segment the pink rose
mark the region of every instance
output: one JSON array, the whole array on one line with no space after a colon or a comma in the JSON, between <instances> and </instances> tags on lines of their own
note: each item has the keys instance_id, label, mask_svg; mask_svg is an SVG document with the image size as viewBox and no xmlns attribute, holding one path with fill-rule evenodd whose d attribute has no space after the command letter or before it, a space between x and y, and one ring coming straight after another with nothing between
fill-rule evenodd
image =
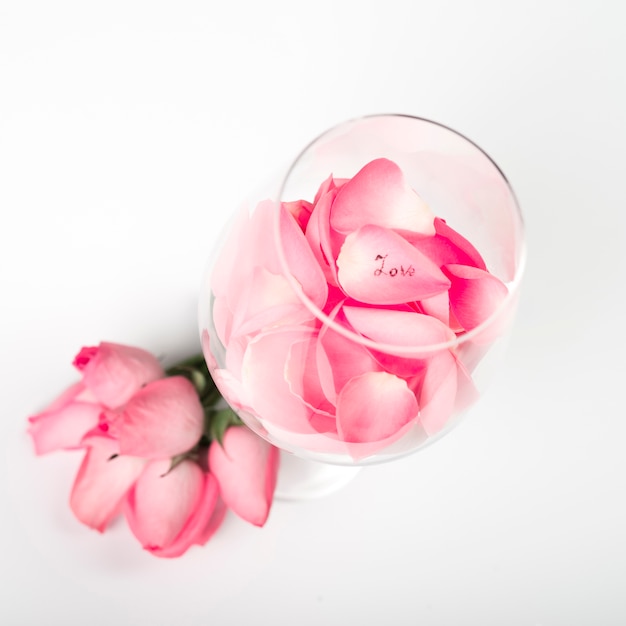
<instances>
[{"instance_id":1,"label":"pink rose","mask_svg":"<svg viewBox=\"0 0 626 626\"><path fill-rule=\"evenodd\" d=\"M96 348L83 348L73 363L83 375L82 381L72 386L43 412L30 418L30 433L34 440L36 452L40 454L60 448L83 447L83 437L96 427L118 440L121 454L148 458L167 458L185 452L194 446L202 435L203 421L203 410L193 386L188 380L180 376L165 378L163 370L155 357L142 349L103 342Z\"/></svg>"},{"instance_id":2,"label":"pink rose","mask_svg":"<svg viewBox=\"0 0 626 626\"><path fill-rule=\"evenodd\" d=\"M99 424L100 416L108 410L114 410L124 406L143 386L164 376L163 370L157 359L149 353L141 349L112 343L103 342L97 347L82 348L74 361L74 366L82 373L82 380L72 386L62 394L42 413L29 418L30 423L29 432L33 439L37 453L42 454L58 449L64 448L68 449L80 447L83 436Z\"/></svg>"},{"instance_id":3,"label":"pink rose","mask_svg":"<svg viewBox=\"0 0 626 626\"><path fill-rule=\"evenodd\" d=\"M454 346L457 338L479 327L497 311L509 291L500 280L489 272L477 249L431 210L406 181L400 167L385 158L369 162L352 179L326 179L311 203L304 200L282 203L278 223L284 259L292 277L286 277L274 237L274 206L270 202L260 204L251 217L241 216L212 274L213 316L216 332L207 351L225 356L217 363L211 354L212 374L230 404L250 415L268 437L288 447L363 458L389 446L405 436L423 437L435 434L476 396L469 369ZM313 314L316 308L324 313L347 334L325 325Z\"/></svg>"}]
</instances>

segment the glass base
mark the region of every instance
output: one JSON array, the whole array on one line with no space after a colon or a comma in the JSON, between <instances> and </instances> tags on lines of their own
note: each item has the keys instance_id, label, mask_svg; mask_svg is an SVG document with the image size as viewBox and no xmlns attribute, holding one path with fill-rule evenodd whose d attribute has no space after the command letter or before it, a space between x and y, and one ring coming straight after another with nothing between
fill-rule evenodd
<instances>
[{"instance_id":1,"label":"glass base","mask_svg":"<svg viewBox=\"0 0 626 626\"><path fill-rule=\"evenodd\" d=\"M280 466L275 494L276 499L284 501L298 501L312 499L328 495L344 487L357 475L361 468L357 467L332 465L303 459L285 451L281 451Z\"/></svg>"}]
</instances>

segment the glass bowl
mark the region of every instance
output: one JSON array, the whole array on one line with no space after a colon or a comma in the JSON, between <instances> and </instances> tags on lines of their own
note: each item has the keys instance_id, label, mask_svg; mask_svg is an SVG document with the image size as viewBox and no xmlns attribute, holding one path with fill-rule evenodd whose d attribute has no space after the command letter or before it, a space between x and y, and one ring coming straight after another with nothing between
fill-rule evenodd
<instances>
[{"instance_id":1,"label":"glass bowl","mask_svg":"<svg viewBox=\"0 0 626 626\"><path fill-rule=\"evenodd\" d=\"M304 459L339 465L356 466L391 460L423 448L450 431L481 395L499 361L513 320L524 263L523 220L512 188L493 160L471 140L439 123L406 115L376 115L343 122L312 141L289 166L237 210L209 263L200 297L200 325L204 354L215 383L230 406L253 431L275 445Z\"/></svg>"}]
</instances>

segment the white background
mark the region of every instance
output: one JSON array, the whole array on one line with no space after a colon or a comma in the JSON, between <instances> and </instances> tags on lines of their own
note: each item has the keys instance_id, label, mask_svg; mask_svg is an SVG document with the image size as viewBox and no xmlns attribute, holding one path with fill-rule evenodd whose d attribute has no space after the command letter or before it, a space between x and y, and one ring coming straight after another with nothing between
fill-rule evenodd
<instances>
[{"instance_id":1,"label":"white background","mask_svg":"<svg viewBox=\"0 0 626 626\"><path fill-rule=\"evenodd\" d=\"M1 351L0 624L119 625L378 624L556 626L626 624L626 414L622 400L625 383L626 108L624 12L619 1L386 1L369 4L337 0L244 2L110 0L106 2L3 0L0 4L0 343ZM397 111L431 118L463 132L490 153L512 182L526 217L529 256L520 311L505 362L482 401L458 429L424 452L394 463L364 469L347 488L322 500L298 504L276 503L265 529L252 528L231 514L211 542L177 560L159 560L142 551L122 523L102 536L77 524L66 505L80 453L59 453L36 459L25 433L26 420L78 377L69 364L80 347L106 340L139 345L172 360L197 350L196 297L203 268L221 224L247 192L327 127L357 115Z\"/></svg>"}]
</instances>

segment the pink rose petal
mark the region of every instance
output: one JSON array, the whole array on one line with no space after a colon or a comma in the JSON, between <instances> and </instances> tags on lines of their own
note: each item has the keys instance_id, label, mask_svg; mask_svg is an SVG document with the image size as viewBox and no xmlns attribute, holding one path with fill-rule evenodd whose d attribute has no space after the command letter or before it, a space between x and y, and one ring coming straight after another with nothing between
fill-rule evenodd
<instances>
[{"instance_id":1,"label":"pink rose petal","mask_svg":"<svg viewBox=\"0 0 626 626\"><path fill-rule=\"evenodd\" d=\"M288 281L284 276L271 273L264 268L256 267L253 271L251 277L242 293L234 314L232 336L249 335L277 325L288 325L301 323L311 319L312 315L299 298Z\"/></svg>"},{"instance_id":2,"label":"pink rose petal","mask_svg":"<svg viewBox=\"0 0 626 626\"><path fill-rule=\"evenodd\" d=\"M224 398L227 402L234 410L239 411L243 410L247 411L251 411L248 395L240 380L233 375L228 369L218 369L211 370L211 374L217 387Z\"/></svg>"},{"instance_id":3,"label":"pink rose petal","mask_svg":"<svg viewBox=\"0 0 626 626\"><path fill-rule=\"evenodd\" d=\"M336 427L334 415L335 411L334 405L326 396L322 387L318 365L318 348L319 342L316 336L306 340L294 342L289 351L285 369L285 378L292 393L301 399L303 403L313 410L315 417L311 422L316 429L322 432L332 431L336 432Z\"/></svg>"},{"instance_id":4,"label":"pink rose petal","mask_svg":"<svg viewBox=\"0 0 626 626\"><path fill-rule=\"evenodd\" d=\"M381 367L373 357L369 350L357 341L351 340L327 327L320 334L317 353L317 364L320 375L320 381L326 397L334 404L338 393L350 379L369 372L380 371Z\"/></svg>"},{"instance_id":5,"label":"pink rose petal","mask_svg":"<svg viewBox=\"0 0 626 626\"><path fill-rule=\"evenodd\" d=\"M415 347L415 356L426 354L420 352L419 348L426 347L446 342L455 337L452 331L440 321L433 317L415 312L411 312L361 307L344 306L343 311L348 321L357 332L374 341L385 344L404 347Z\"/></svg>"},{"instance_id":6,"label":"pink rose petal","mask_svg":"<svg viewBox=\"0 0 626 626\"><path fill-rule=\"evenodd\" d=\"M407 183L401 170L396 164L389 160L380 158L370 162L340 189L332 208L331 217L331 225L333 229L346 234L350 233L366 225L371 224L392 229L400 229L427 234L434 234L433 215L426 204Z\"/></svg>"},{"instance_id":7,"label":"pink rose petal","mask_svg":"<svg viewBox=\"0 0 626 626\"><path fill-rule=\"evenodd\" d=\"M222 523L227 509L220 497L216 479L210 474L205 473L202 492L198 503L178 537L168 546L160 548L153 547L150 551L153 555L163 558L175 558L181 556L193 545L204 546Z\"/></svg>"},{"instance_id":8,"label":"pink rose petal","mask_svg":"<svg viewBox=\"0 0 626 626\"><path fill-rule=\"evenodd\" d=\"M173 457L189 450L198 442L202 433L204 416L203 410L194 387L187 379L181 376L174 376L155 381L147 385L135 394L125 407L119 419L119 444L121 453L153 459Z\"/></svg>"},{"instance_id":9,"label":"pink rose petal","mask_svg":"<svg viewBox=\"0 0 626 626\"><path fill-rule=\"evenodd\" d=\"M402 378L409 379L419 378L423 375L430 357L429 353L422 354L415 357L407 357L399 356L392 352L385 352L371 349L371 352L377 363L379 368Z\"/></svg>"},{"instance_id":10,"label":"pink rose petal","mask_svg":"<svg viewBox=\"0 0 626 626\"><path fill-rule=\"evenodd\" d=\"M240 212L230 233L214 266L211 278L211 288L215 296L216 326L221 341L227 346L232 328L232 312L239 312L247 307L255 267L263 268L271 274L278 275L282 273L275 246L267 244L274 240L274 214L277 207L272 201L264 201L258 205L250 217L246 209Z\"/></svg>"},{"instance_id":11,"label":"pink rose petal","mask_svg":"<svg viewBox=\"0 0 626 626\"><path fill-rule=\"evenodd\" d=\"M327 286L324 274L306 240L304 234L291 214L283 207L278 208L272 201L263 201L256 207L246 231L241 233L239 245L241 251L235 270L230 274L229 297L229 306L232 311L237 311L239 297L232 298L242 284L248 282L248 277L255 267L260 267L272 274L283 276L285 271L278 253L278 243L275 231L275 223L276 211L279 211L281 244L287 267L301 287L305 295L317 306L322 307L327 294Z\"/></svg>"},{"instance_id":12,"label":"pink rose petal","mask_svg":"<svg viewBox=\"0 0 626 626\"><path fill-rule=\"evenodd\" d=\"M228 305L228 299L224 296L217 296L213 299L212 308L213 323L215 327L217 337L222 344L224 346L228 345L231 336L233 319L233 314Z\"/></svg>"},{"instance_id":13,"label":"pink rose petal","mask_svg":"<svg viewBox=\"0 0 626 626\"><path fill-rule=\"evenodd\" d=\"M302 231L305 231L312 212L313 206L310 202L303 200L296 200L282 203L283 208L290 214L291 214Z\"/></svg>"},{"instance_id":14,"label":"pink rose petal","mask_svg":"<svg viewBox=\"0 0 626 626\"><path fill-rule=\"evenodd\" d=\"M314 253L308 244L304 234L293 218L285 209L281 209L280 218L280 232L281 242L288 270L291 272L302 288L303 293L309 298L316 307L322 308L328 295L328 288L324 273ZM266 245L271 245L268 241Z\"/></svg>"},{"instance_id":15,"label":"pink rose petal","mask_svg":"<svg viewBox=\"0 0 626 626\"><path fill-rule=\"evenodd\" d=\"M220 496L217 481L213 475L205 473L205 484L204 493L194 515L189 521L187 525L175 543L170 547L169 552L177 552L159 555L168 557L181 555L179 544L189 542L189 537L193 537L192 544L200 546L205 545L221 525L228 509Z\"/></svg>"},{"instance_id":16,"label":"pink rose petal","mask_svg":"<svg viewBox=\"0 0 626 626\"><path fill-rule=\"evenodd\" d=\"M310 422L314 417L324 418L324 414L311 408L300 398L292 392L285 376L285 369L291 348L294 343L311 340L314 331L301 327L282 328L261 334L251 341L247 348L242 367L242 384L247 393L247 398L253 411L259 418L289 431L301 433L312 433L317 431Z\"/></svg>"},{"instance_id":17,"label":"pink rose petal","mask_svg":"<svg viewBox=\"0 0 626 626\"><path fill-rule=\"evenodd\" d=\"M436 217L434 221L436 233L433 237L408 237L412 244L427 256L439 267L448 264L458 264L474 266L484 270L486 269L485 263L480 254L472 244L440 218Z\"/></svg>"},{"instance_id":18,"label":"pink rose petal","mask_svg":"<svg viewBox=\"0 0 626 626\"><path fill-rule=\"evenodd\" d=\"M457 358L457 391L454 411L458 414L462 413L474 404L479 399L480 394L471 376L467 370L464 363Z\"/></svg>"},{"instance_id":19,"label":"pink rose petal","mask_svg":"<svg viewBox=\"0 0 626 626\"><path fill-rule=\"evenodd\" d=\"M464 329L468 331L478 326L485 321L498 310L508 293L506 286L495 276L481 269L463 265L452 264L444 266L442 270L451 279L451 285L449 293L451 310L455 317Z\"/></svg>"},{"instance_id":20,"label":"pink rose petal","mask_svg":"<svg viewBox=\"0 0 626 626\"><path fill-rule=\"evenodd\" d=\"M28 431L34 442L36 454L41 455L59 449L69 449L81 447L83 436L98 425L99 416L103 409L102 405L76 401L66 405L59 409L42 413L29 418L30 425Z\"/></svg>"},{"instance_id":21,"label":"pink rose petal","mask_svg":"<svg viewBox=\"0 0 626 626\"><path fill-rule=\"evenodd\" d=\"M419 301L419 306L425 314L434 317L449 326L450 316L450 305L448 292L444 291L436 295Z\"/></svg>"},{"instance_id":22,"label":"pink rose petal","mask_svg":"<svg viewBox=\"0 0 626 626\"><path fill-rule=\"evenodd\" d=\"M441 218L436 218L434 223L437 235L439 237L447 239L449 243L449 254L457 260L453 260L446 261L446 264L455 263L466 265L472 265L481 269L486 270L486 266L482 257L476 248L465 238L459 233L452 228Z\"/></svg>"},{"instance_id":23,"label":"pink rose petal","mask_svg":"<svg viewBox=\"0 0 626 626\"><path fill-rule=\"evenodd\" d=\"M124 497L142 471L145 463L143 459L127 456L117 456L119 449L117 442L109 437L98 437L92 436L85 442L88 448L75 480L70 499L70 506L77 519L88 526L102 532L120 511Z\"/></svg>"},{"instance_id":24,"label":"pink rose petal","mask_svg":"<svg viewBox=\"0 0 626 626\"><path fill-rule=\"evenodd\" d=\"M313 255L317 263L322 270L328 285L337 286L337 271L335 259L344 238L331 230L330 221L330 211L338 190L333 188L321 196L316 204L311 218L308 223L305 235Z\"/></svg>"},{"instance_id":25,"label":"pink rose petal","mask_svg":"<svg viewBox=\"0 0 626 626\"><path fill-rule=\"evenodd\" d=\"M387 372L370 372L354 378L345 385L338 396L337 409L337 423L340 437L346 442L372 442L389 438L418 417L418 406L415 396L408 387L405 381Z\"/></svg>"},{"instance_id":26,"label":"pink rose petal","mask_svg":"<svg viewBox=\"0 0 626 626\"><path fill-rule=\"evenodd\" d=\"M201 345L204 358L209 369L217 368L218 364L212 351L211 338L209 334L207 329L203 329L201 333Z\"/></svg>"},{"instance_id":27,"label":"pink rose petal","mask_svg":"<svg viewBox=\"0 0 626 626\"><path fill-rule=\"evenodd\" d=\"M320 198L330 191L337 190L343 186L350 179L340 178L334 178L332 173L320 186L314 197L314 211L315 209L315 205L319 202Z\"/></svg>"},{"instance_id":28,"label":"pink rose petal","mask_svg":"<svg viewBox=\"0 0 626 626\"><path fill-rule=\"evenodd\" d=\"M370 304L399 304L429 298L446 291L451 283L436 265L395 231L368 224L347 236L337 260L339 282L346 294L358 301Z\"/></svg>"},{"instance_id":29,"label":"pink rose petal","mask_svg":"<svg viewBox=\"0 0 626 626\"><path fill-rule=\"evenodd\" d=\"M446 424L454 411L457 389L457 370L456 359L450 351L446 350L439 353L429 360L424 377L420 397L420 416L419 420L424 429L430 436L440 431Z\"/></svg>"}]
</instances>

